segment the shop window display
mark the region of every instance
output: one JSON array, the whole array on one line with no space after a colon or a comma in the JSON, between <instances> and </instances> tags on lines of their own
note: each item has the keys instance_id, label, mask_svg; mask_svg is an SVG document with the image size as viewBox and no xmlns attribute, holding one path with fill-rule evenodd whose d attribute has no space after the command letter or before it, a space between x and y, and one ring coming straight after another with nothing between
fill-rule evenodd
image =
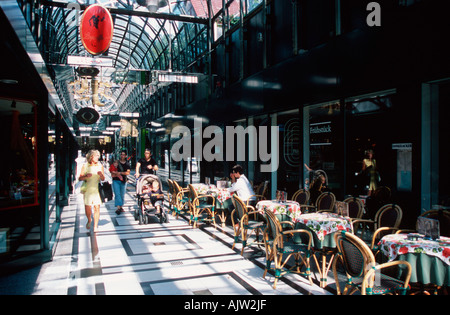
<instances>
[{"instance_id":1,"label":"shop window display","mask_svg":"<svg viewBox=\"0 0 450 315\"><path fill-rule=\"evenodd\" d=\"M26 206L37 204L38 200L37 188L36 141L36 119L33 103L13 100L0 100L0 125L2 137L4 140L3 152L1 159L2 166L0 177L1 196L0 203L0 210L17 207Z\"/></svg>"},{"instance_id":2,"label":"shop window display","mask_svg":"<svg viewBox=\"0 0 450 315\"><path fill-rule=\"evenodd\" d=\"M38 191L37 164L36 121L35 104L27 101L10 99L0 99L0 129L3 145L0 160L1 165L0 172L0 258L7 257L13 252L20 251L21 240L26 233L35 232L33 228L39 226ZM27 249L32 248L30 244Z\"/></svg>"},{"instance_id":3,"label":"shop window display","mask_svg":"<svg viewBox=\"0 0 450 315\"><path fill-rule=\"evenodd\" d=\"M398 138L386 127L395 123L397 118L393 112L395 91L386 91L367 95L354 97L346 100L347 120L347 192L352 195L359 196L370 196L381 187L386 186L391 190L410 190L411 178L411 169L410 156L406 153L411 151L396 150L396 144L403 146L403 142L405 138Z\"/></svg>"},{"instance_id":4,"label":"shop window display","mask_svg":"<svg viewBox=\"0 0 450 315\"><path fill-rule=\"evenodd\" d=\"M325 179L326 189L330 190L338 196L342 191L343 176L341 171L343 154L341 154L343 146L343 122L341 118L341 107L339 101L333 101L326 103L310 106L304 108L304 121L303 125L304 143L303 157L305 170L304 175L304 188L310 189L314 181L318 178L320 173Z\"/></svg>"}]
</instances>

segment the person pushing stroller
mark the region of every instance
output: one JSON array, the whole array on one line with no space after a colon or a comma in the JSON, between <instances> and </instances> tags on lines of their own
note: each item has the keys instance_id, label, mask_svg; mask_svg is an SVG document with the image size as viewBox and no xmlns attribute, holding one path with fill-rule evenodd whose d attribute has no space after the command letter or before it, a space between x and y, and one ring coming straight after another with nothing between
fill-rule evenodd
<instances>
[{"instance_id":1,"label":"person pushing stroller","mask_svg":"<svg viewBox=\"0 0 450 315\"><path fill-rule=\"evenodd\" d=\"M159 168L156 162L152 157L151 150L147 148L146 147L144 154L144 158L139 159L136 165L136 169L135 176L138 180L143 175L152 174L156 174L156 172Z\"/></svg>"}]
</instances>

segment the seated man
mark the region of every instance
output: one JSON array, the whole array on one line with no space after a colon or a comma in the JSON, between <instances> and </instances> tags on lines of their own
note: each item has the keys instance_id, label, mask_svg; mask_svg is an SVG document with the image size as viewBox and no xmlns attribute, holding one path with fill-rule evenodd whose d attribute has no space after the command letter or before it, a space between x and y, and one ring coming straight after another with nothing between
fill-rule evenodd
<instances>
[{"instance_id":1,"label":"seated man","mask_svg":"<svg viewBox=\"0 0 450 315\"><path fill-rule=\"evenodd\" d=\"M248 204L252 206L256 205L255 193L248 179L243 173L243 168L239 165L235 165L232 170L232 173L230 174L232 185L228 190L230 192L236 192L239 197L246 203L249 201Z\"/></svg>"}]
</instances>

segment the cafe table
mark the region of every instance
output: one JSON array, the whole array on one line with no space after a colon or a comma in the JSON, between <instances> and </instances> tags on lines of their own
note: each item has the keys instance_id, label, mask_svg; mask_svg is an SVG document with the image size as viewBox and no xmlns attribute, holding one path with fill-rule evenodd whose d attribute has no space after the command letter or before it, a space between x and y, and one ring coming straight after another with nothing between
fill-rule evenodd
<instances>
[{"instance_id":1,"label":"cafe table","mask_svg":"<svg viewBox=\"0 0 450 315\"><path fill-rule=\"evenodd\" d=\"M335 232L344 231L353 233L352 223L350 218L340 216L336 214L327 212L328 213L313 213L303 214L297 217L295 221L296 222L295 229L308 229L312 232L313 238L312 247L314 252L319 254L321 258L321 263L320 265L315 254L313 256L320 275L320 287L324 288L327 284L327 276L335 256L337 250L333 235ZM296 242L301 242L301 239L297 239Z\"/></svg>"},{"instance_id":2,"label":"cafe table","mask_svg":"<svg viewBox=\"0 0 450 315\"><path fill-rule=\"evenodd\" d=\"M224 227L226 222L227 214L230 210L232 207L232 200L231 202L232 193L229 192L227 188L218 188L213 185L208 189L207 194L213 195L214 197L215 195L217 208L221 210L221 213L219 214L219 218L221 222L222 227Z\"/></svg>"},{"instance_id":3,"label":"cafe table","mask_svg":"<svg viewBox=\"0 0 450 315\"><path fill-rule=\"evenodd\" d=\"M450 238L441 236L438 240L425 239L421 234L390 234L383 237L378 243L378 247L384 256L390 261L398 259L406 261L411 264L412 270L410 283L420 283L424 285L433 284L437 286L450 286Z\"/></svg>"},{"instance_id":4,"label":"cafe table","mask_svg":"<svg viewBox=\"0 0 450 315\"><path fill-rule=\"evenodd\" d=\"M290 221L295 222L296 218L301 215L301 211L300 204L294 201L287 201L283 202L275 200L262 200L257 203L255 209L263 214L265 210L268 210L275 214L279 219L281 221L285 221L289 220Z\"/></svg>"},{"instance_id":5,"label":"cafe table","mask_svg":"<svg viewBox=\"0 0 450 315\"><path fill-rule=\"evenodd\" d=\"M209 185L201 183L191 184L199 195L213 195L216 199L216 210L221 210L221 214L220 212L219 217L222 226L224 228L227 216L227 213L232 205L231 199L232 193L229 192L227 188L218 188L212 184Z\"/></svg>"},{"instance_id":6,"label":"cafe table","mask_svg":"<svg viewBox=\"0 0 450 315\"><path fill-rule=\"evenodd\" d=\"M196 184L191 184L194 188L197 193L197 194L202 195L207 194L208 190L216 187L214 186L216 185L209 185L201 183L194 183Z\"/></svg>"}]
</instances>

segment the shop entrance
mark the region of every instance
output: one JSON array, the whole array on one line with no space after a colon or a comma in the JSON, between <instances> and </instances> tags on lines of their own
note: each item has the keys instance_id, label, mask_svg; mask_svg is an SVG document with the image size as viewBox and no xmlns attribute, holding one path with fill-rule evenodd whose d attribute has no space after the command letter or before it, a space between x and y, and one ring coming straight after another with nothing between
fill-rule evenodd
<instances>
[{"instance_id":1,"label":"shop entrance","mask_svg":"<svg viewBox=\"0 0 450 315\"><path fill-rule=\"evenodd\" d=\"M411 167L411 156L412 145L404 143L403 135L399 135L399 121L395 110L397 97L395 90L370 94L346 100L346 137L347 141L346 158L347 171L346 186L347 193L356 196L365 196L374 195L375 191L381 187L386 187L382 202L386 203L391 201L390 197L397 191L411 191L412 180Z\"/></svg>"},{"instance_id":2,"label":"shop entrance","mask_svg":"<svg viewBox=\"0 0 450 315\"><path fill-rule=\"evenodd\" d=\"M364 195L369 195L371 175L375 177L375 185L378 187L385 186L392 190L395 186L396 165L392 162L396 159L395 153L392 149L392 128L386 128L386 123L390 118L388 112L382 112L363 115L350 115L347 122L347 189L347 193L355 196ZM363 172L363 160L369 158L369 152L373 152L373 157L376 174L374 175L367 169Z\"/></svg>"},{"instance_id":3,"label":"shop entrance","mask_svg":"<svg viewBox=\"0 0 450 315\"><path fill-rule=\"evenodd\" d=\"M346 101L346 137L347 141L346 150L346 164L347 168L346 175L346 193L356 196L370 196L366 205L367 217L373 218L380 206L389 203L396 203L400 205L404 214L404 224L409 216L415 220L417 209L416 198L414 198L413 185L413 150L417 150L416 131L411 129L414 124L416 117L408 115L408 120L403 119L407 102L403 99L403 106L399 95L394 91L390 91L352 99ZM370 158L366 155L370 149L373 153L373 158L375 162L375 172L363 171L363 160ZM406 215L406 213L415 213L412 215Z\"/></svg>"}]
</instances>

